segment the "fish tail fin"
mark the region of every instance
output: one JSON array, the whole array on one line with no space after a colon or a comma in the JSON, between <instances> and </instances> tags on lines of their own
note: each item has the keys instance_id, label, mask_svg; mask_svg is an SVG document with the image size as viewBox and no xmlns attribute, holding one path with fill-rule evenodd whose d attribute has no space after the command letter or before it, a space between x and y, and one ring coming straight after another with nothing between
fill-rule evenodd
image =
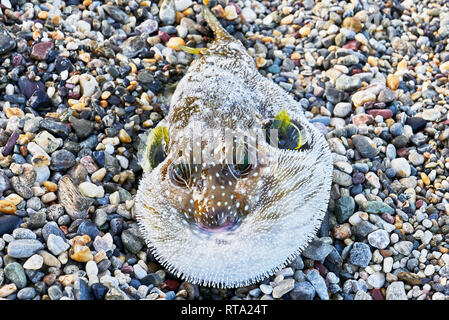
<instances>
[{"instance_id":1,"label":"fish tail fin","mask_svg":"<svg viewBox=\"0 0 449 320\"><path fill-rule=\"evenodd\" d=\"M203 5L202 6L202 14L209 27L211 28L215 36L216 40L232 40L232 38L230 34L224 29L218 20L213 14L207 6Z\"/></svg>"}]
</instances>

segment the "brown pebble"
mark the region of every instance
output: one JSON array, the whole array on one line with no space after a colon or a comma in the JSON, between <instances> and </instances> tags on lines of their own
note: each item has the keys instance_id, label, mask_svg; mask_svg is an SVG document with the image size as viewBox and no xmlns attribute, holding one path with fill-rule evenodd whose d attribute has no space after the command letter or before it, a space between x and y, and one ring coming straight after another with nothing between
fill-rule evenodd
<instances>
[{"instance_id":1,"label":"brown pebble","mask_svg":"<svg viewBox=\"0 0 449 320\"><path fill-rule=\"evenodd\" d=\"M131 143L132 141L132 139L127 132L123 129L122 128L119 132L119 138L120 142L125 143Z\"/></svg>"},{"instance_id":2,"label":"brown pebble","mask_svg":"<svg viewBox=\"0 0 449 320\"><path fill-rule=\"evenodd\" d=\"M0 298L4 298L12 294L17 291L17 288L15 284L13 283L5 285L0 288Z\"/></svg>"},{"instance_id":3,"label":"brown pebble","mask_svg":"<svg viewBox=\"0 0 449 320\"><path fill-rule=\"evenodd\" d=\"M78 277L78 275L76 273L74 274L63 275L59 276L58 280L63 286L67 286L73 284L76 280Z\"/></svg>"},{"instance_id":4,"label":"brown pebble","mask_svg":"<svg viewBox=\"0 0 449 320\"><path fill-rule=\"evenodd\" d=\"M17 209L15 204L12 202L8 200L2 199L4 200L0 200L0 212L7 214L13 214L15 213Z\"/></svg>"},{"instance_id":5,"label":"brown pebble","mask_svg":"<svg viewBox=\"0 0 449 320\"><path fill-rule=\"evenodd\" d=\"M44 181L42 184L47 190L47 191L51 192L55 192L59 189L58 188L57 184L56 184L52 182L47 180L48 181Z\"/></svg>"},{"instance_id":6,"label":"brown pebble","mask_svg":"<svg viewBox=\"0 0 449 320\"><path fill-rule=\"evenodd\" d=\"M55 283L56 279L56 275L53 273L51 273L44 276L43 280L46 285L49 286L53 285Z\"/></svg>"}]
</instances>

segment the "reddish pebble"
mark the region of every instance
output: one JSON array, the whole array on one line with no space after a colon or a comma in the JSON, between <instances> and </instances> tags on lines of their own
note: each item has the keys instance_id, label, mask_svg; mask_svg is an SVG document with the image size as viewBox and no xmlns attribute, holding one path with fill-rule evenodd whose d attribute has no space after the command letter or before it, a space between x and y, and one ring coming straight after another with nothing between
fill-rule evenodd
<instances>
[{"instance_id":1,"label":"reddish pebble","mask_svg":"<svg viewBox=\"0 0 449 320\"><path fill-rule=\"evenodd\" d=\"M165 43L166 42L170 39L170 37L168 33L164 32L159 30L158 32L158 36L161 40L161 41Z\"/></svg>"},{"instance_id":2,"label":"reddish pebble","mask_svg":"<svg viewBox=\"0 0 449 320\"><path fill-rule=\"evenodd\" d=\"M80 97L80 93L77 93L69 92L67 96L69 99L73 99L78 100Z\"/></svg>"},{"instance_id":3,"label":"reddish pebble","mask_svg":"<svg viewBox=\"0 0 449 320\"><path fill-rule=\"evenodd\" d=\"M383 117L384 119L391 118L393 114L391 110L389 109L371 109L373 110L369 110L366 112L374 117L375 117L379 115Z\"/></svg>"},{"instance_id":4,"label":"reddish pebble","mask_svg":"<svg viewBox=\"0 0 449 320\"><path fill-rule=\"evenodd\" d=\"M178 282L174 280L165 280L164 283L164 287L169 290L172 291L177 291L180 285L179 282Z\"/></svg>"},{"instance_id":5,"label":"reddish pebble","mask_svg":"<svg viewBox=\"0 0 449 320\"><path fill-rule=\"evenodd\" d=\"M122 273L130 274L131 273L134 271L132 266L128 265L127 266L123 266L121 269Z\"/></svg>"},{"instance_id":6,"label":"reddish pebble","mask_svg":"<svg viewBox=\"0 0 449 320\"><path fill-rule=\"evenodd\" d=\"M20 65L25 62L24 61L23 56L21 54L18 54L14 55L13 59L13 63L14 67L16 67Z\"/></svg>"},{"instance_id":7,"label":"reddish pebble","mask_svg":"<svg viewBox=\"0 0 449 320\"><path fill-rule=\"evenodd\" d=\"M358 51L359 44L360 45L358 41L354 40L350 41L348 41L343 47L343 48L348 49L355 51Z\"/></svg>"},{"instance_id":8,"label":"reddish pebble","mask_svg":"<svg viewBox=\"0 0 449 320\"><path fill-rule=\"evenodd\" d=\"M362 70L360 69L354 69L351 71L351 75L357 74L362 72Z\"/></svg>"},{"instance_id":9,"label":"reddish pebble","mask_svg":"<svg viewBox=\"0 0 449 320\"><path fill-rule=\"evenodd\" d=\"M368 114L359 114L352 117L352 119L353 124L354 124L358 127L364 124L368 124L367 125L373 122L374 120L373 116L372 116Z\"/></svg>"},{"instance_id":10,"label":"reddish pebble","mask_svg":"<svg viewBox=\"0 0 449 320\"><path fill-rule=\"evenodd\" d=\"M370 292L372 297L373 297L374 300L385 300L384 295L383 297L382 293L380 289L372 289Z\"/></svg>"},{"instance_id":11,"label":"reddish pebble","mask_svg":"<svg viewBox=\"0 0 449 320\"><path fill-rule=\"evenodd\" d=\"M237 15L238 13L238 16L241 12L242 11L239 5L233 2L229 2L228 5L231 5L235 7Z\"/></svg>"},{"instance_id":12,"label":"reddish pebble","mask_svg":"<svg viewBox=\"0 0 449 320\"><path fill-rule=\"evenodd\" d=\"M30 57L36 60L46 60L49 52L53 49L54 44L51 42L42 42L35 44L32 48L32 49Z\"/></svg>"},{"instance_id":13,"label":"reddish pebble","mask_svg":"<svg viewBox=\"0 0 449 320\"><path fill-rule=\"evenodd\" d=\"M299 32L295 32L291 35L296 39L297 39L301 37L301 36Z\"/></svg>"},{"instance_id":14,"label":"reddish pebble","mask_svg":"<svg viewBox=\"0 0 449 320\"><path fill-rule=\"evenodd\" d=\"M295 66L300 67L301 66L301 62L300 59L292 59L293 63L294 61Z\"/></svg>"},{"instance_id":15,"label":"reddish pebble","mask_svg":"<svg viewBox=\"0 0 449 320\"><path fill-rule=\"evenodd\" d=\"M399 157L408 157L409 153L409 151L407 147L403 147L405 148L401 148L397 150L397 153Z\"/></svg>"},{"instance_id":16,"label":"reddish pebble","mask_svg":"<svg viewBox=\"0 0 449 320\"><path fill-rule=\"evenodd\" d=\"M424 201L420 199L416 201L415 205L418 210L421 206L422 206L423 202Z\"/></svg>"},{"instance_id":17,"label":"reddish pebble","mask_svg":"<svg viewBox=\"0 0 449 320\"><path fill-rule=\"evenodd\" d=\"M393 224L394 222L394 217L389 214L385 212L381 214L381 216L383 220L387 221L388 223Z\"/></svg>"},{"instance_id":18,"label":"reddish pebble","mask_svg":"<svg viewBox=\"0 0 449 320\"><path fill-rule=\"evenodd\" d=\"M328 272L327 268L321 263L317 261L315 261L314 264L315 269L317 269L322 277L325 278Z\"/></svg>"}]
</instances>

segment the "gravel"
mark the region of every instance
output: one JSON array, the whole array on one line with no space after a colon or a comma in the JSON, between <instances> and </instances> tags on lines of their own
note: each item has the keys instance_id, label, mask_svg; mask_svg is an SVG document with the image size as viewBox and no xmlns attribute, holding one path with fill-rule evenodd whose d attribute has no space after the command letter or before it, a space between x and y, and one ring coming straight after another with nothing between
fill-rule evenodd
<instances>
[{"instance_id":1,"label":"gravel","mask_svg":"<svg viewBox=\"0 0 449 320\"><path fill-rule=\"evenodd\" d=\"M302 253L277 273L249 287L219 290L193 284L176 277L161 265L147 246L138 230L133 209L135 193L143 173L136 158L141 134L156 126L168 114L170 90L182 78L195 55L181 51L179 45L203 48L211 39L200 13L200 2L191 0L135 1L111 1L106 3L87 1L45 2L2 1L3 25L0 32L0 163L0 299L39 300L235 299L350 300L447 300L449 296L449 218L448 78L449 70L448 38L449 9L447 1L402 1L387 5L382 1L328 1L208 1L214 13L229 32L242 41L258 67L259 72L279 85L303 106L305 116L324 134L332 152L334 167L328 212L316 237Z\"/></svg>"}]
</instances>

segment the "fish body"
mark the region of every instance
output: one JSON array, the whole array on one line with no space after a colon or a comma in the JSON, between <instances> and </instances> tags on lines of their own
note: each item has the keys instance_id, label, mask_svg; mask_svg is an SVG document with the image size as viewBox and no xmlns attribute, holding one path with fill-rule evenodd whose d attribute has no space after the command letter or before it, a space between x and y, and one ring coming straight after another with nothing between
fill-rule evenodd
<instances>
[{"instance_id":1,"label":"fish body","mask_svg":"<svg viewBox=\"0 0 449 320\"><path fill-rule=\"evenodd\" d=\"M274 83L261 75L243 45L228 34L208 9L203 9L203 15L214 33L216 40L193 61L184 77L180 81L173 95L168 116L157 126L158 134L151 135L144 147L142 166L145 172L141 180L136 198L136 212L141 232L156 258L173 274L187 281L207 286L236 287L254 283L274 273L296 257L313 238L326 212L331 183L332 169L331 153L322 134L307 121L299 103ZM259 134L275 127L283 129L267 138ZM165 153L162 158L160 148L155 148L154 143L160 143ZM237 147L229 154L229 145ZM151 150L159 150L156 158Z\"/></svg>"}]
</instances>

